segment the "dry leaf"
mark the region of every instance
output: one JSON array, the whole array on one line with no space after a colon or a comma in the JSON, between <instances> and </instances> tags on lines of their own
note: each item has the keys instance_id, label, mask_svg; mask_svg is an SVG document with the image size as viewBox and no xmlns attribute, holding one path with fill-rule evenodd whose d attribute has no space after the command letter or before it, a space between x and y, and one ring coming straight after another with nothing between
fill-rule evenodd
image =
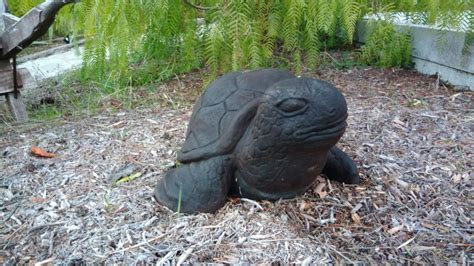
<instances>
[{"instance_id":1,"label":"dry leaf","mask_svg":"<svg viewBox=\"0 0 474 266\"><path fill-rule=\"evenodd\" d=\"M392 120L392 122L399 125L403 127L406 127L406 124L397 117L396 118Z\"/></svg>"},{"instance_id":2,"label":"dry leaf","mask_svg":"<svg viewBox=\"0 0 474 266\"><path fill-rule=\"evenodd\" d=\"M234 204L237 204L241 202L241 199L238 197L229 197L230 202Z\"/></svg>"},{"instance_id":3,"label":"dry leaf","mask_svg":"<svg viewBox=\"0 0 474 266\"><path fill-rule=\"evenodd\" d=\"M34 197L30 199L32 200L31 201L35 203L45 203L43 202L47 201L47 199L39 197Z\"/></svg>"},{"instance_id":4,"label":"dry leaf","mask_svg":"<svg viewBox=\"0 0 474 266\"><path fill-rule=\"evenodd\" d=\"M274 237L274 235L253 235L249 237L252 239L257 240L268 239Z\"/></svg>"},{"instance_id":5,"label":"dry leaf","mask_svg":"<svg viewBox=\"0 0 474 266\"><path fill-rule=\"evenodd\" d=\"M122 102L118 100L114 99L111 99L110 102L111 105L116 108L120 108L122 106Z\"/></svg>"},{"instance_id":6,"label":"dry leaf","mask_svg":"<svg viewBox=\"0 0 474 266\"><path fill-rule=\"evenodd\" d=\"M410 184L396 177L392 177L392 180L397 184L403 188L406 189L410 189Z\"/></svg>"},{"instance_id":7,"label":"dry leaf","mask_svg":"<svg viewBox=\"0 0 474 266\"><path fill-rule=\"evenodd\" d=\"M354 213L351 213L351 217L354 222L354 223L358 224L362 223L361 222L360 216L356 213L352 212Z\"/></svg>"},{"instance_id":8,"label":"dry leaf","mask_svg":"<svg viewBox=\"0 0 474 266\"><path fill-rule=\"evenodd\" d=\"M303 200L300 205L299 209L301 210L299 211L304 211L309 208L310 205L305 201Z\"/></svg>"},{"instance_id":9,"label":"dry leaf","mask_svg":"<svg viewBox=\"0 0 474 266\"><path fill-rule=\"evenodd\" d=\"M458 93L454 94L449 97L451 101L455 101L458 96L462 95L462 93Z\"/></svg>"},{"instance_id":10,"label":"dry leaf","mask_svg":"<svg viewBox=\"0 0 474 266\"><path fill-rule=\"evenodd\" d=\"M462 176L459 174L455 174L451 177L453 178L451 179L454 184L458 184L461 180Z\"/></svg>"},{"instance_id":11,"label":"dry leaf","mask_svg":"<svg viewBox=\"0 0 474 266\"><path fill-rule=\"evenodd\" d=\"M422 222L421 224L424 228L425 227L429 229L432 229L436 227L432 224L426 222Z\"/></svg>"},{"instance_id":12,"label":"dry leaf","mask_svg":"<svg viewBox=\"0 0 474 266\"><path fill-rule=\"evenodd\" d=\"M31 153L36 156L46 158L52 158L56 157L56 154L52 153L50 153L46 151L41 148L37 147L32 147L31 149Z\"/></svg>"},{"instance_id":13,"label":"dry leaf","mask_svg":"<svg viewBox=\"0 0 474 266\"><path fill-rule=\"evenodd\" d=\"M399 246L398 245L397 249L400 249L406 246L412 242L415 238L416 237L414 237L410 239Z\"/></svg>"},{"instance_id":14,"label":"dry leaf","mask_svg":"<svg viewBox=\"0 0 474 266\"><path fill-rule=\"evenodd\" d=\"M320 197L322 199L327 196L328 193L322 190L325 188L325 183L319 183L315 189L315 191Z\"/></svg>"},{"instance_id":15,"label":"dry leaf","mask_svg":"<svg viewBox=\"0 0 474 266\"><path fill-rule=\"evenodd\" d=\"M395 234L400 231L403 227L403 225L398 225L400 226L396 226L388 230L387 232L391 235Z\"/></svg>"},{"instance_id":16,"label":"dry leaf","mask_svg":"<svg viewBox=\"0 0 474 266\"><path fill-rule=\"evenodd\" d=\"M51 258L38 262L35 263L34 266L52 265L54 264L55 258L56 257L51 257Z\"/></svg>"}]
</instances>

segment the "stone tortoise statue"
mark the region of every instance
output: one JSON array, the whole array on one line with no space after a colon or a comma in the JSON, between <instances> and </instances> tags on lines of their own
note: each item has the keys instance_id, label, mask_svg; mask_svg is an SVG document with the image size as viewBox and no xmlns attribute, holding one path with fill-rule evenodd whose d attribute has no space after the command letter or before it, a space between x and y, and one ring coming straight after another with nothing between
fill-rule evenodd
<instances>
[{"instance_id":1,"label":"stone tortoise statue","mask_svg":"<svg viewBox=\"0 0 474 266\"><path fill-rule=\"evenodd\" d=\"M184 146L178 155L179 167L169 170L164 177L159 180L155 188L154 197L161 204L176 211L180 205L180 211L185 213L214 212L224 205L228 194L257 200L274 200L291 198L303 193L310 187L320 173L325 174L329 179L352 184L360 183L357 168L352 160L335 145L344 133L346 127L347 107L343 95L332 85L324 81L303 77L299 78L286 71L274 69L264 69L254 71L229 73L215 80L200 97L195 105L188 127Z\"/></svg>"}]
</instances>

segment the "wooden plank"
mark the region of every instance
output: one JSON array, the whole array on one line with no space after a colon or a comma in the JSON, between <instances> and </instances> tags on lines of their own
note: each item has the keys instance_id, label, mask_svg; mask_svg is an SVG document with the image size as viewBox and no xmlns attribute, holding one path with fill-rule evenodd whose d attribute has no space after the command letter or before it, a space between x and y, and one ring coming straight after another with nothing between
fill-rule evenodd
<instances>
[{"instance_id":1,"label":"wooden plank","mask_svg":"<svg viewBox=\"0 0 474 266\"><path fill-rule=\"evenodd\" d=\"M28 116L25 105L24 105L21 94L19 92L17 93L12 92L5 95L6 97L8 107L12 116L16 121L21 122L25 122L28 120Z\"/></svg>"},{"instance_id":2,"label":"wooden plank","mask_svg":"<svg viewBox=\"0 0 474 266\"><path fill-rule=\"evenodd\" d=\"M48 29L54 21L55 16L57 13L63 6L77 1L78 0L50 0L42 3L33 8L23 16L20 20L6 28L2 35L0 33L0 38L2 50L0 54L0 58L11 58L13 55L18 53L29 45L35 40L47 32Z\"/></svg>"},{"instance_id":3,"label":"wooden plank","mask_svg":"<svg viewBox=\"0 0 474 266\"><path fill-rule=\"evenodd\" d=\"M0 95L14 91L13 82L13 73L11 68L2 68L4 69L0 69ZM23 87L22 77L20 73L22 72L26 74L25 68L21 70L23 71L18 70L17 73L17 80L19 87L19 88Z\"/></svg>"},{"instance_id":4,"label":"wooden plank","mask_svg":"<svg viewBox=\"0 0 474 266\"><path fill-rule=\"evenodd\" d=\"M19 46L21 49L26 48L27 45L22 45L25 40L29 41L34 34L35 30L41 22L41 10L34 8L22 17L20 21L6 29L5 30L1 37L2 44L3 50L3 55L7 57L7 55Z\"/></svg>"},{"instance_id":5,"label":"wooden plank","mask_svg":"<svg viewBox=\"0 0 474 266\"><path fill-rule=\"evenodd\" d=\"M13 15L8 13L5 13L3 14L4 28L7 28L18 22L21 19Z\"/></svg>"},{"instance_id":6,"label":"wooden plank","mask_svg":"<svg viewBox=\"0 0 474 266\"><path fill-rule=\"evenodd\" d=\"M5 3L4 0L0 0L0 16L2 16L3 13L5 13L7 8ZM4 26L4 22L2 18L0 17L0 36L1 36L3 32L5 27Z\"/></svg>"},{"instance_id":7,"label":"wooden plank","mask_svg":"<svg viewBox=\"0 0 474 266\"><path fill-rule=\"evenodd\" d=\"M38 86L36 79L34 78L27 68L19 68L18 67L17 72L20 78L18 81L23 89L26 89L37 88Z\"/></svg>"}]
</instances>

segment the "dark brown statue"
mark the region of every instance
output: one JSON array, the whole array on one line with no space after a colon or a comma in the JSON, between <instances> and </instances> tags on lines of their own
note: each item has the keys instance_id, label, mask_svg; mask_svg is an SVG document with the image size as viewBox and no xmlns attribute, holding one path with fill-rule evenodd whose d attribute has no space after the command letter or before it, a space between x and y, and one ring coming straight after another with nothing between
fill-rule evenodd
<instances>
[{"instance_id":1,"label":"dark brown statue","mask_svg":"<svg viewBox=\"0 0 474 266\"><path fill-rule=\"evenodd\" d=\"M180 206L180 211L187 213L206 212L214 212L224 205L228 194L253 199L275 200L291 198L304 193L322 172L330 179L351 184L360 183L356 166L349 156L335 146L345 131L347 114L346 102L342 94L329 82L303 77L299 78L286 71L274 69L263 69L254 71L229 73L214 81L197 101L189 124L185 143L177 158L181 163L178 168L169 170L156 186L154 196L158 202L174 210Z\"/></svg>"}]
</instances>

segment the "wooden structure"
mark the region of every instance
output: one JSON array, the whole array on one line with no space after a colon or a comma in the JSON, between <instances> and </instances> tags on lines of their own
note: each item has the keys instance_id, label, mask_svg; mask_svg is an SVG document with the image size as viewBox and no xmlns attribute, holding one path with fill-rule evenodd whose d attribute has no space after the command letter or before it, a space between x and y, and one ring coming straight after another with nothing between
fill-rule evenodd
<instances>
[{"instance_id":1,"label":"wooden structure","mask_svg":"<svg viewBox=\"0 0 474 266\"><path fill-rule=\"evenodd\" d=\"M18 18L8 13L8 6L6 0L0 0L0 95L5 95L9 109L14 119L21 122L28 119L27 113L19 90L22 86L22 71L16 69L16 55L38 38L46 32L53 22L58 11L64 6L78 0L48 0L37 6L32 9L22 17Z\"/></svg>"}]
</instances>

